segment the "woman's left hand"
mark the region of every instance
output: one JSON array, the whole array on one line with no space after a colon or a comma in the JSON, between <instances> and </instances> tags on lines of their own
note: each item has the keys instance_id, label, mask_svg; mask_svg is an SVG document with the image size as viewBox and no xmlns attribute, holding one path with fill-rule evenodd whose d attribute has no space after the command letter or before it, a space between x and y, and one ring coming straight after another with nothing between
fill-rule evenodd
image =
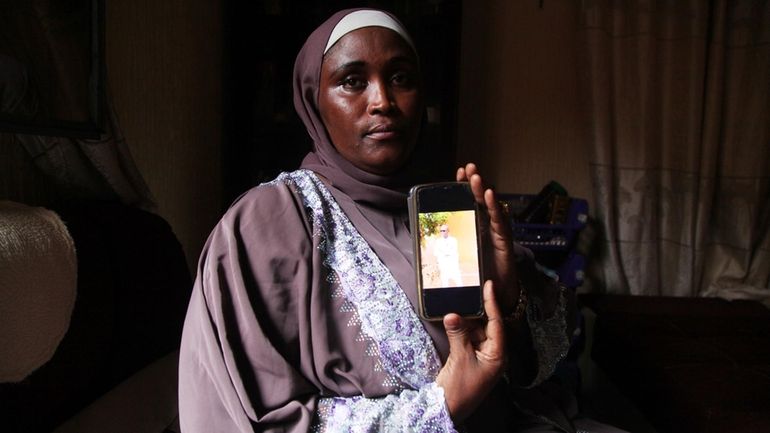
<instances>
[{"instance_id":1,"label":"woman's left hand","mask_svg":"<svg viewBox=\"0 0 770 433\"><path fill-rule=\"evenodd\" d=\"M469 182L473 194L482 209L486 210L486 215L483 220L482 233L488 246L484 251L484 268L485 274L484 278L493 280L496 294L502 312L512 312L519 295L511 227L508 219L496 197L493 189L485 189L483 181L475 164L469 163L457 169L456 178L459 182L465 181Z\"/></svg>"}]
</instances>

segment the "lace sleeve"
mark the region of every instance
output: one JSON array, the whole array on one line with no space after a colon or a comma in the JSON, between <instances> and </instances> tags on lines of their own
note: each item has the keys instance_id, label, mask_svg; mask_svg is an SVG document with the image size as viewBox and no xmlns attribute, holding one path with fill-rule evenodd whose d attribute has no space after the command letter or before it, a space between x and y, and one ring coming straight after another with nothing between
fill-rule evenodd
<instances>
[{"instance_id":1,"label":"lace sleeve","mask_svg":"<svg viewBox=\"0 0 770 433\"><path fill-rule=\"evenodd\" d=\"M543 299L537 295L530 293L526 316L532 338L533 346L537 359L537 374L530 387L537 385L553 374L557 364L568 352L570 345L568 333L567 312L569 290L560 286L556 281L549 283L557 287L551 290L558 290L558 299L556 305L551 314L547 314Z\"/></svg>"},{"instance_id":2,"label":"lace sleeve","mask_svg":"<svg viewBox=\"0 0 770 433\"><path fill-rule=\"evenodd\" d=\"M405 390L400 393L380 398L350 397L346 398L338 397L320 399L312 432L456 432L445 404L443 389L433 382L417 390Z\"/></svg>"}]
</instances>

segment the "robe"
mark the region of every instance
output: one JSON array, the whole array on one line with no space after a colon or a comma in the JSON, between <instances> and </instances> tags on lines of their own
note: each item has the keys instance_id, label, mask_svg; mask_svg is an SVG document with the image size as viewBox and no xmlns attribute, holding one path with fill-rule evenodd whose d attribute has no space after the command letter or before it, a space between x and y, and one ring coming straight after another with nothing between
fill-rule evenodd
<instances>
[{"instance_id":1,"label":"robe","mask_svg":"<svg viewBox=\"0 0 770 433\"><path fill-rule=\"evenodd\" d=\"M570 323L569 314L574 296L529 264L529 256L521 254L519 272L528 285L529 299L526 316L537 358L537 374L533 385L521 388L503 380L476 412L463 426L454 426L446 408L442 389L434 381L447 355L447 342L440 324L419 320L414 285L396 277L386 263L409 258L410 242L397 252L390 241L364 239L358 228L377 217L369 211L354 216L356 204L307 169L280 175L275 181L252 189L236 201L210 235L200 259L181 344L179 375L180 420L182 432L433 431L515 431L526 420L545 420L558 431L574 431L563 408L549 400L540 387L569 348Z\"/></svg>"}]
</instances>

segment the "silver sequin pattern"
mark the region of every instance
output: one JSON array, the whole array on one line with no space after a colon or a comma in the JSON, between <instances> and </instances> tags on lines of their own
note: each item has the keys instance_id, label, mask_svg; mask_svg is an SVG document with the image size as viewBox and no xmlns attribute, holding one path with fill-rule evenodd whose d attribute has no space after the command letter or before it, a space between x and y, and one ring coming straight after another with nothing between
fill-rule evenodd
<instances>
[{"instance_id":1,"label":"silver sequin pattern","mask_svg":"<svg viewBox=\"0 0 770 433\"><path fill-rule=\"evenodd\" d=\"M569 352L570 342L567 333L566 312L567 298L564 292L565 288L560 288L559 301L555 311L549 318L540 317L540 306L542 302L537 296L530 295L530 299L527 309L527 318L538 363L538 373L531 386L536 386L552 375L556 368L557 364Z\"/></svg>"}]
</instances>

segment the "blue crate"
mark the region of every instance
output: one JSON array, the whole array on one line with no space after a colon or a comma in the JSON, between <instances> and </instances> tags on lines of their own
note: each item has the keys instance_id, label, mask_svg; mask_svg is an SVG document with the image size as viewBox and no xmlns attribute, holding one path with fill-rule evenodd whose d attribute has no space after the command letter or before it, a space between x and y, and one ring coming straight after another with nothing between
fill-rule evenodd
<instances>
[{"instance_id":1,"label":"blue crate","mask_svg":"<svg viewBox=\"0 0 770 433\"><path fill-rule=\"evenodd\" d=\"M585 227L588 221L588 204L586 200L578 198L570 198L565 224L547 224L517 223L511 217L511 224L514 240L520 244L532 250L538 262L554 271L559 277L560 281L568 287L576 288L582 285L584 278L585 258L580 252L576 251L577 240L580 233ZM498 194L498 199L507 205L510 215L515 215L527 206L536 195L530 194Z\"/></svg>"}]
</instances>

